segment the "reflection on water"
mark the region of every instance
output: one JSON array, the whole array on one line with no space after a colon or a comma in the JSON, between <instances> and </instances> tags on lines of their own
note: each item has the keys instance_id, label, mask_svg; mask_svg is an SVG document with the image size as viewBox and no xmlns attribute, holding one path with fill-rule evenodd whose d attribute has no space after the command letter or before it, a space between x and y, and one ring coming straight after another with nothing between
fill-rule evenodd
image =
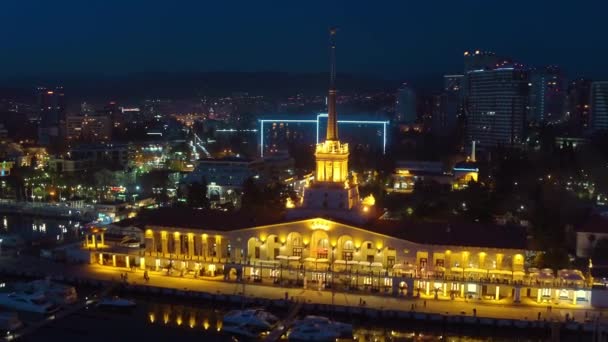
<instances>
[{"instance_id":1,"label":"reflection on water","mask_svg":"<svg viewBox=\"0 0 608 342\"><path fill-rule=\"evenodd\" d=\"M222 321L223 313L217 310L206 308L202 308L183 305L162 304L156 303L149 303L147 316L149 324L156 324L193 329L199 328L205 330L214 330L218 332L222 331Z\"/></svg>"},{"instance_id":2,"label":"reflection on water","mask_svg":"<svg viewBox=\"0 0 608 342\"><path fill-rule=\"evenodd\" d=\"M518 338L514 335L497 338L490 335L475 337L477 333L467 334L459 334L444 332L440 327L434 326L423 327L414 325L413 328L396 328L404 326L397 321L383 322L378 321L372 322L366 321L360 323L354 322L354 330L353 334L354 340L364 342L421 341L478 342L491 340L508 342L513 341L541 341L543 338L532 338L524 339ZM170 328L193 329L200 329L201 332L206 331L210 334L222 333L222 316L232 308L225 307L221 310L193 306L157 303L149 303L147 307L146 322L151 325ZM352 322L347 316L336 320ZM284 318L285 313L277 315Z\"/></svg>"},{"instance_id":3,"label":"reflection on water","mask_svg":"<svg viewBox=\"0 0 608 342\"><path fill-rule=\"evenodd\" d=\"M78 231L81 225L78 221L63 219L44 218L38 217L18 215L2 215L2 227L0 230L0 235L15 235L27 242L41 241L56 242L61 242L65 240L72 240L78 238Z\"/></svg>"}]
</instances>

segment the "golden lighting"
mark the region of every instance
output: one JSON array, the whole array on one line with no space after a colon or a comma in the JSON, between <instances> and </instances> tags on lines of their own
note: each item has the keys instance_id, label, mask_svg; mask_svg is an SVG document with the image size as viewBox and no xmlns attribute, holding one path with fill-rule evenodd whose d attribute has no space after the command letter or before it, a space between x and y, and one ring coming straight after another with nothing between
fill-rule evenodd
<instances>
[{"instance_id":1,"label":"golden lighting","mask_svg":"<svg viewBox=\"0 0 608 342\"><path fill-rule=\"evenodd\" d=\"M202 236L203 239L207 239L208 237L209 236L205 233L203 233Z\"/></svg>"},{"instance_id":2,"label":"golden lighting","mask_svg":"<svg viewBox=\"0 0 608 342\"><path fill-rule=\"evenodd\" d=\"M364 212L368 212L369 211L369 207L368 206L364 206L363 209Z\"/></svg>"},{"instance_id":3,"label":"golden lighting","mask_svg":"<svg viewBox=\"0 0 608 342\"><path fill-rule=\"evenodd\" d=\"M286 203L285 205L287 209L290 209L295 208L295 204L291 198L287 198Z\"/></svg>"},{"instance_id":4,"label":"golden lighting","mask_svg":"<svg viewBox=\"0 0 608 342\"><path fill-rule=\"evenodd\" d=\"M194 328L196 324L196 320L194 315L195 314L191 313L189 319L189 324L190 328Z\"/></svg>"},{"instance_id":5,"label":"golden lighting","mask_svg":"<svg viewBox=\"0 0 608 342\"><path fill-rule=\"evenodd\" d=\"M397 172L398 175L409 175L410 173L410 171L406 169L398 169Z\"/></svg>"},{"instance_id":6,"label":"golden lighting","mask_svg":"<svg viewBox=\"0 0 608 342\"><path fill-rule=\"evenodd\" d=\"M367 196L362 200L363 205L368 206L374 206L375 204L375 199L373 195L371 194Z\"/></svg>"},{"instance_id":7,"label":"golden lighting","mask_svg":"<svg viewBox=\"0 0 608 342\"><path fill-rule=\"evenodd\" d=\"M164 312L163 315L163 320L164 324L168 324L169 320L169 314L168 312Z\"/></svg>"},{"instance_id":8,"label":"golden lighting","mask_svg":"<svg viewBox=\"0 0 608 342\"><path fill-rule=\"evenodd\" d=\"M263 243L265 242L267 238L267 234L266 233L262 233L261 235L260 233L260 239Z\"/></svg>"},{"instance_id":9,"label":"golden lighting","mask_svg":"<svg viewBox=\"0 0 608 342\"><path fill-rule=\"evenodd\" d=\"M208 330L210 326L208 318L205 318L203 322L203 326L205 330Z\"/></svg>"},{"instance_id":10,"label":"golden lighting","mask_svg":"<svg viewBox=\"0 0 608 342\"><path fill-rule=\"evenodd\" d=\"M218 320L216 324L217 328L218 333L220 331L221 331L223 324L223 322Z\"/></svg>"},{"instance_id":11,"label":"golden lighting","mask_svg":"<svg viewBox=\"0 0 608 342\"><path fill-rule=\"evenodd\" d=\"M155 315L152 311L150 314L149 312L148 318L149 316L149 321L152 323L156 322L155 321Z\"/></svg>"},{"instance_id":12,"label":"golden lighting","mask_svg":"<svg viewBox=\"0 0 608 342\"><path fill-rule=\"evenodd\" d=\"M328 231L329 229L329 225L323 222L319 221L314 221L311 226L312 229L315 230L321 230Z\"/></svg>"},{"instance_id":13,"label":"golden lighting","mask_svg":"<svg viewBox=\"0 0 608 342\"><path fill-rule=\"evenodd\" d=\"M376 245L376 248L379 250L381 250L383 246L384 245L380 242L379 241Z\"/></svg>"},{"instance_id":14,"label":"golden lighting","mask_svg":"<svg viewBox=\"0 0 608 342\"><path fill-rule=\"evenodd\" d=\"M181 314L178 314L176 318L176 322L178 326L181 326L183 322Z\"/></svg>"}]
</instances>

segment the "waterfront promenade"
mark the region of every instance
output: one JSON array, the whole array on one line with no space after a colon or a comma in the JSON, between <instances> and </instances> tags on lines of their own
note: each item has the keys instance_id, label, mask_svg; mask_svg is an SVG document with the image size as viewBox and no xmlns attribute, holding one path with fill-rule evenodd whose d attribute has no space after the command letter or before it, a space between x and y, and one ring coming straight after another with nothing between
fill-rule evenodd
<instances>
[{"instance_id":1,"label":"waterfront promenade","mask_svg":"<svg viewBox=\"0 0 608 342\"><path fill-rule=\"evenodd\" d=\"M478 300L466 301L462 299L446 300L438 300L431 298L399 298L386 295L374 295L367 293L348 293L325 290L320 291L316 288L281 288L276 286L251 283L241 283L224 281L218 276L217 280L207 279L196 279L191 276L169 276L163 271L159 272L149 271L150 280L146 283L143 278L143 271L89 264L71 265L28 256L17 257L0 257L0 272L17 274L28 273L38 276L50 276L54 279L63 279L68 280L72 278L107 281L121 281L120 273L127 273L129 284L154 286L155 287L229 295L243 295L243 290L246 297L273 299L284 299L286 291L289 298L315 304L351 306L386 310L411 311L413 306L415 312L433 313L445 315L474 316L474 310L477 317L500 319L511 319L536 321L540 312L542 320L551 320L564 321L567 316L581 322L599 316L601 324L608 324L608 310L586 309L554 305L549 311L546 305L541 305L528 301L518 304L496 302L488 304Z\"/></svg>"}]
</instances>

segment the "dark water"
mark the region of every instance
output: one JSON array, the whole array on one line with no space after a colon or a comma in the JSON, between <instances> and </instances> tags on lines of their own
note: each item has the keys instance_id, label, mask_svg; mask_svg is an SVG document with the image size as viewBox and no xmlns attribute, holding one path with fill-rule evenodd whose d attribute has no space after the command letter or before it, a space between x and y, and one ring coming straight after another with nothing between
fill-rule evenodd
<instances>
[{"instance_id":1,"label":"dark water","mask_svg":"<svg viewBox=\"0 0 608 342\"><path fill-rule=\"evenodd\" d=\"M198 300L188 301L172 298L166 298L162 297L133 297L138 303L137 308L128 313L107 311L96 308L89 308L72 315L56 321L27 337L25 341L143 341L233 341L232 337L222 333L222 318L224 313L231 309L238 308L229 305L200 302ZM546 333L522 330L469 327L454 327L428 324L417 322L393 320L372 320L346 316L335 316L336 320L352 323L355 327L355 336L358 341L382 342L387 341L499 341L503 342L526 341L546 341ZM286 311L273 311L278 317L285 317ZM589 340L574 338L561 341L582 341ZM302 312L301 314L315 314Z\"/></svg>"},{"instance_id":2,"label":"dark water","mask_svg":"<svg viewBox=\"0 0 608 342\"><path fill-rule=\"evenodd\" d=\"M11 235L18 235L28 245L41 243L44 244L56 244L77 239L79 228L83 224L79 222L70 220L28 216L20 215L12 215L0 215L0 236Z\"/></svg>"}]
</instances>

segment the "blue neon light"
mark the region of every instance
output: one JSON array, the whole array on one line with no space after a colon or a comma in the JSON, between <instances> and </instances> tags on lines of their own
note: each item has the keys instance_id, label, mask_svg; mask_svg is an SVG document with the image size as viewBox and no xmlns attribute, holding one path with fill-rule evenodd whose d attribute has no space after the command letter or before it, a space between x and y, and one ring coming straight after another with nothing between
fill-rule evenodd
<instances>
[{"instance_id":1,"label":"blue neon light","mask_svg":"<svg viewBox=\"0 0 608 342\"><path fill-rule=\"evenodd\" d=\"M477 172L480 170L477 168L455 168L452 170L456 171L471 172Z\"/></svg>"},{"instance_id":2,"label":"blue neon light","mask_svg":"<svg viewBox=\"0 0 608 342\"><path fill-rule=\"evenodd\" d=\"M263 127L265 122L284 122L307 123L315 123L316 127L316 143L319 144L319 135L320 117L328 117L328 113L321 113L316 116L316 120L302 119L260 119L260 154L262 158L264 155L264 131ZM374 124L383 125L383 154L387 153L386 152L387 134L387 126L390 121L368 120L338 120L337 123L348 124Z\"/></svg>"}]
</instances>

